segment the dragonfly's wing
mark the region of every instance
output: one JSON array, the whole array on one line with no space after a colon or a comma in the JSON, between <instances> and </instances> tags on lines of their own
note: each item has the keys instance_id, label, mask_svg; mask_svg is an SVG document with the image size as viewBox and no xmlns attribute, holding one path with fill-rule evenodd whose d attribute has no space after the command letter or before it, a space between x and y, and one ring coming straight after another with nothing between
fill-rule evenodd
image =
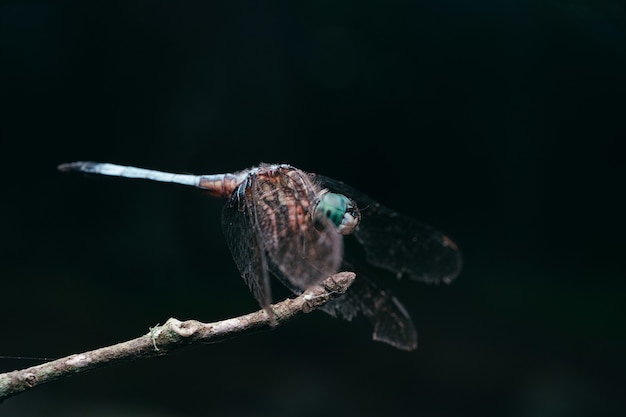
<instances>
[{"instance_id":1,"label":"dragonfly's wing","mask_svg":"<svg viewBox=\"0 0 626 417\"><path fill-rule=\"evenodd\" d=\"M253 177L248 191L254 200L254 214L260 240L264 242L264 246L274 268L282 272L275 275L286 285L292 289L304 290L338 271L343 255L343 239L330 222L323 218L314 228L310 213L310 205L318 198L319 190L310 180L308 175L298 170L291 169L268 175L259 174Z\"/></svg>"},{"instance_id":2,"label":"dragonfly's wing","mask_svg":"<svg viewBox=\"0 0 626 417\"><path fill-rule=\"evenodd\" d=\"M247 201L245 195L245 184L241 184L239 189L232 196L224 207L222 215L223 232L228 246L235 262L244 280L261 306L267 309L271 302L271 295L267 261L259 225L255 213L255 208L251 201Z\"/></svg>"},{"instance_id":3,"label":"dragonfly's wing","mask_svg":"<svg viewBox=\"0 0 626 417\"><path fill-rule=\"evenodd\" d=\"M369 319L374 328L372 336L373 340L379 341L400 349L409 351L417 348L417 332L410 316L401 303L388 291L383 290L358 269L351 265L344 264L345 270L358 271L356 279L347 292L338 298L319 307L323 311L334 317L339 317L349 321L361 313ZM275 266L270 258L268 262L270 270L289 290L296 294L304 292L290 284L283 275L282 271Z\"/></svg>"},{"instance_id":4,"label":"dragonfly's wing","mask_svg":"<svg viewBox=\"0 0 626 417\"><path fill-rule=\"evenodd\" d=\"M315 180L332 191L346 195L354 200L361 212L361 222L354 235L364 249L369 263L395 273L399 276L406 275L412 279L424 282L439 282L450 283L460 272L462 265L462 256L455 243L442 233L409 217L400 214L378 203L369 197L342 182L318 175L313 175Z\"/></svg>"},{"instance_id":5,"label":"dragonfly's wing","mask_svg":"<svg viewBox=\"0 0 626 417\"><path fill-rule=\"evenodd\" d=\"M371 322L374 327L372 338L403 350L414 350L417 346L417 332L410 316L401 303L387 290L380 289L364 272L357 270L356 279L347 292L340 298L322 306L322 310L334 316L338 315L345 319L350 320L360 312L364 314ZM346 264L347 269L354 271L355 267Z\"/></svg>"},{"instance_id":6,"label":"dragonfly's wing","mask_svg":"<svg viewBox=\"0 0 626 417\"><path fill-rule=\"evenodd\" d=\"M239 271L255 297L264 308L270 305L271 299L268 271L270 267L279 280L294 292L299 293L338 271L343 256L343 241L333 225L324 218L315 228L310 218L309 207L317 196L318 190L310 181L307 175L291 168L285 168L286 172L260 170L249 175L241 184L225 206L223 213L223 229L227 242Z\"/></svg>"}]
</instances>

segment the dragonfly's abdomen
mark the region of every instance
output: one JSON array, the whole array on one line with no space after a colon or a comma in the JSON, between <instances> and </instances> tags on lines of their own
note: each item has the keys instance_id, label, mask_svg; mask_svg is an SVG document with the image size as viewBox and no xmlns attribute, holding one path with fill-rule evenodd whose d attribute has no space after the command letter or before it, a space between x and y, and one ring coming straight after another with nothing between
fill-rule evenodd
<instances>
[{"instance_id":1,"label":"dragonfly's abdomen","mask_svg":"<svg viewBox=\"0 0 626 417\"><path fill-rule=\"evenodd\" d=\"M241 175L227 173L227 174L204 175L200 176L197 187L203 189L211 196L221 198L229 198L236 190L242 181Z\"/></svg>"}]
</instances>

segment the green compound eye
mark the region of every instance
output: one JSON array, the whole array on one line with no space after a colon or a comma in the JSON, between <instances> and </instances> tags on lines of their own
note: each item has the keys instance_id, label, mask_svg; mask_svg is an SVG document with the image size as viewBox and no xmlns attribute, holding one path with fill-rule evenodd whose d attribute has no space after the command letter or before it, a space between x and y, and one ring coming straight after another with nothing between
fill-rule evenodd
<instances>
[{"instance_id":1,"label":"green compound eye","mask_svg":"<svg viewBox=\"0 0 626 417\"><path fill-rule=\"evenodd\" d=\"M317 220L324 217L330 220L337 228L340 233L345 235L354 232L360 221L360 214L354 202L344 195L335 193L327 192L321 197L314 210L314 219Z\"/></svg>"}]
</instances>

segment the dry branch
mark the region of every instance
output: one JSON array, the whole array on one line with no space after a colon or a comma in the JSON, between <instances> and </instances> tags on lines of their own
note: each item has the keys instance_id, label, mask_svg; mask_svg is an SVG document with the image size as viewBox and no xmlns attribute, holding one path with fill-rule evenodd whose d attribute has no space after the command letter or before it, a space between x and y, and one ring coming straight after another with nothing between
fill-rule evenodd
<instances>
[{"instance_id":1,"label":"dry branch","mask_svg":"<svg viewBox=\"0 0 626 417\"><path fill-rule=\"evenodd\" d=\"M5 399L18 394L39 385L72 375L111 365L119 362L166 355L171 351L198 342L214 341L237 334L264 327L271 327L284 322L300 312L307 313L344 293L354 280L356 274L349 272L341 272L326 279L321 284L310 289L294 299L287 299L271 306L273 318L263 309L253 313L213 323L203 323L195 320L181 321L171 317L164 325L152 328L148 334L128 341L86 352L72 355L25 369L0 374L0 403Z\"/></svg>"}]
</instances>

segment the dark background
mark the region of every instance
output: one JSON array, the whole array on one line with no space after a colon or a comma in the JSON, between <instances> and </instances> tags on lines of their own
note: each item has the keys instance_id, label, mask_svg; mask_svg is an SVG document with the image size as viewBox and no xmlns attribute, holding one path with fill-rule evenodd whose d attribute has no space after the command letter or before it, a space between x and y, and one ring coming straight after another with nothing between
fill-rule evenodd
<instances>
[{"instance_id":1,"label":"dark background","mask_svg":"<svg viewBox=\"0 0 626 417\"><path fill-rule=\"evenodd\" d=\"M465 270L451 286L430 286L408 281L396 291L414 318L420 334L418 351L407 353L370 340L370 327L364 319L349 323L315 312L276 330L180 351L166 358L129 363L52 383L6 401L0 408L5 416L413 416L591 416L619 414L623 404L626 333L623 209L623 154L617 144L626 137L626 9L619 1L314 1L293 2L225 1L197 2L2 2L0 9L2 179L2 241L0 269L0 355L59 357L136 337L171 316L212 321L248 312L258 307L240 278L221 235L221 202L183 187L137 181L64 175L54 168L60 163L77 160L107 161L178 172L215 173L238 170L264 162L284 162L345 181L391 207L445 231L457 241L465 254ZM3 359L0 370L23 368L32 363Z\"/></svg>"}]
</instances>

